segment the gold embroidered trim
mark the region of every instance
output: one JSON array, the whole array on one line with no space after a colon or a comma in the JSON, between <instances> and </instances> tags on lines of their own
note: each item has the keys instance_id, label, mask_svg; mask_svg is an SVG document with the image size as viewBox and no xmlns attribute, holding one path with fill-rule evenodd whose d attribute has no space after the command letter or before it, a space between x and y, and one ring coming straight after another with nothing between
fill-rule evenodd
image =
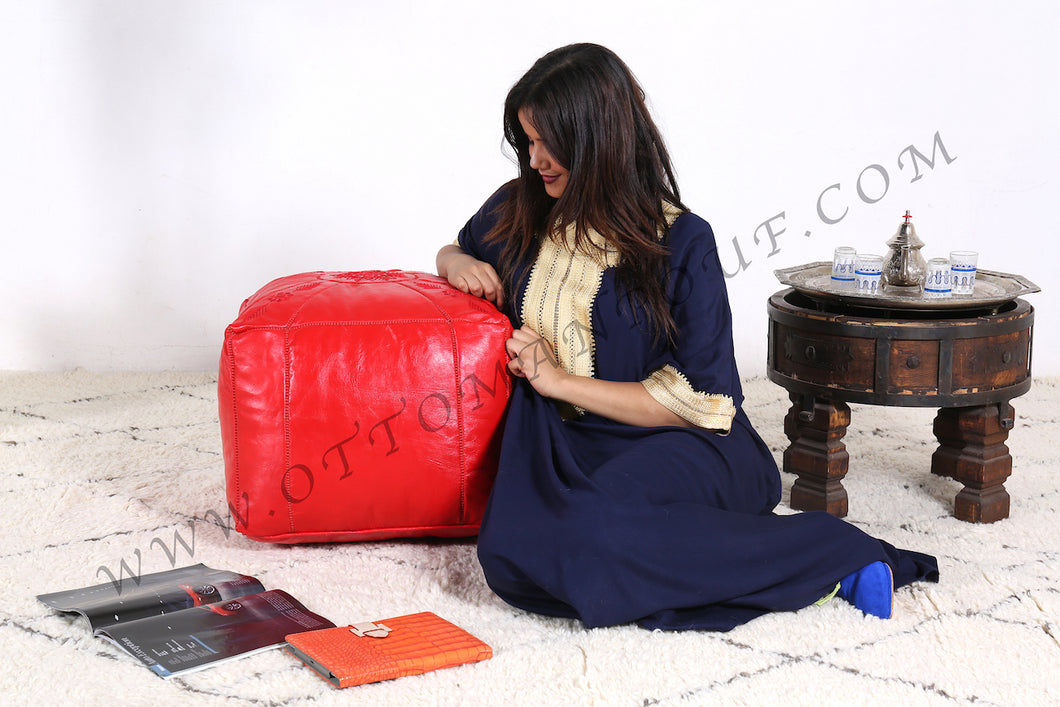
<instances>
[{"instance_id":1,"label":"gold embroidered trim","mask_svg":"<svg viewBox=\"0 0 1060 707\"><path fill-rule=\"evenodd\" d=\"M595 339L592 334L591 313L605 270L619 264L619 255L597 231L590 229L587 233L591 246L575 253L575 227L572 223L566 229L561 240L547 237L543 238L525 290L521 308L522 321L551 344L562 367L570 374L593 377L595 369ZM663 212L669 226L683 211L669 203L663 203Z\"/></svg>"},{"instance_id":2,"label":"gold embroidered trim","mask_svg":"<svg viewBox=\"0 0 1060 707\"><path fill-rule=\"evenodd\" d=\"M667 223L668 227L672 227L674 222L683 212L676 206L668 202L663 202L663 211L664 217ZM661 232L657 235L661 239L663 235Z\"/></svg>"},{"instance_id":3,"label":"gold embroidered trim","mask_svg":"<svg viewBox=\"0 0 1060 707\"><path fill-rule=\"evenodd\" d=\"M668 363L641 382L652 397L665 407L689 422L704 429L719 430L727 433L730 429L736 410L732 398L728 395L703 393L695 390L684 375Z\"/></svg>"},{"instance_id":4,"label":"gold embroidered trim","mask_svg":"<svg viewBox=\"0 0 1060 707\"><path fill-rule=\"evenodd\" d=\"M588 234L593 247L591 252L574 252L574 225L566 229L561 242L547 236L543 239L524 294L521 311L523 321L551 344L562 367L571 374L592 377L595 369L595 341L591 331L591 310L600 286L604 271L618 264L618 253L608 248L605 239L593 230Z\"/></svg>"}]
</instances>

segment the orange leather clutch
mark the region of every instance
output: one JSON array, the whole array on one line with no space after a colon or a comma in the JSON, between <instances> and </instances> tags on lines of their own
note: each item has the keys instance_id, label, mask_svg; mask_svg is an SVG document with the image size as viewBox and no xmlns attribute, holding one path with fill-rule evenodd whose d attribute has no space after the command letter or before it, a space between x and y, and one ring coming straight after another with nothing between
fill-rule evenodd
<instances>
[{"instance_id":1,"label":"orange leather clutch","mask_svg":"<svg viewBox=\"0 0 1060 707\"><path fill-rule=\"evenodd\" d=\"M345 687L424 673L430 671L488 659L493 655L491 647L464 630L430 612L423 612L370 623L366 622L348 626L310 631L286 636L287 649L323 677L339 687Z\"/></svg>"}]
</instances>

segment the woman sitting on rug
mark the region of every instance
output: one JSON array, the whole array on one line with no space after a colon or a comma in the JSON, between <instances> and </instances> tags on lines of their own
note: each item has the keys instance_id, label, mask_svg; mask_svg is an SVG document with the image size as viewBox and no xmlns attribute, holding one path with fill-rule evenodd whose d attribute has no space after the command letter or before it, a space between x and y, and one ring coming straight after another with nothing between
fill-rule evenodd
<instances>
[{"instance_id":1,"label":"woman sitting on rug","mask_svg":"<svg viewBox=\"0 0 1060 707\"><path fill-rule=\"evenodd\" d=\"M744 414L724 278L710 225L682 204L666 149L632 73L614 53L594 44L577 44L554 50L537 61L509 92L504 109L505 136L518 156L519 176L496 192L437 257L438 272L457 288L492 301L508 313L516 329L507 344L510 371L518 378L506 420L498 474L479 536L478 555L488 583L506 602L528 611L579 619L588 627L635 622L647 628L728 630L766 612L799 609L837 594L874 616L890 616L893 588L917 580L938 580L935 558L895 548L824 512L773 515L782 492L775 460Z\"/></svg>"}]
</instances>

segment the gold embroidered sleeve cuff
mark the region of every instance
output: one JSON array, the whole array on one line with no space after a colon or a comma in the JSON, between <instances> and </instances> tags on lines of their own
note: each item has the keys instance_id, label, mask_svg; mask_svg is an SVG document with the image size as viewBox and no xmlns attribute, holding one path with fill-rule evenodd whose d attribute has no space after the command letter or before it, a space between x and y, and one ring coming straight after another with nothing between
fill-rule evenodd
<instances>
[{"instance_id":1,"label":"gold embroidered sleeve cuff","mask_svg":"<svg viewBox=\"0 0 1060 707\"><path fill-rule=\"evenodd\" d=\"M642 384L654 399L668 409L689 422L701 428L720 431L726 433L730 430L732 421L736 411L732 398L726 395L705 393L694 390L684 375L672 366L666 365L652 373Z\"/></svg>"}]
</instances>

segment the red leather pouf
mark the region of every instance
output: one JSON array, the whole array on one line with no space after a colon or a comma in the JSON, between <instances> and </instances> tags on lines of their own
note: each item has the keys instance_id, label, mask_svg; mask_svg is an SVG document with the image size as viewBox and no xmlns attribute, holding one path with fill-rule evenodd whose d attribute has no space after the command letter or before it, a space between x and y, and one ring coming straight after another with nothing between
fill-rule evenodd
<instances>
[{"instance_id":1,"label":"red leather pouf","mask_svg":"<svg viewBox=\"0 0 1060 707\"><path fill-rule=\"evenodd\" d=\"M502 420L511 388L504 345L511 332L510 322L489 303L456 290L438 276L403 271L339 273L317 272L284 277L267 285L242 304L238 318L227 328L220 362L218 394L228 502L237 530L251 538L282 543L346 541L411 536L463 536L476 535L496 470Z\"/></svg>"}]
</instances>

